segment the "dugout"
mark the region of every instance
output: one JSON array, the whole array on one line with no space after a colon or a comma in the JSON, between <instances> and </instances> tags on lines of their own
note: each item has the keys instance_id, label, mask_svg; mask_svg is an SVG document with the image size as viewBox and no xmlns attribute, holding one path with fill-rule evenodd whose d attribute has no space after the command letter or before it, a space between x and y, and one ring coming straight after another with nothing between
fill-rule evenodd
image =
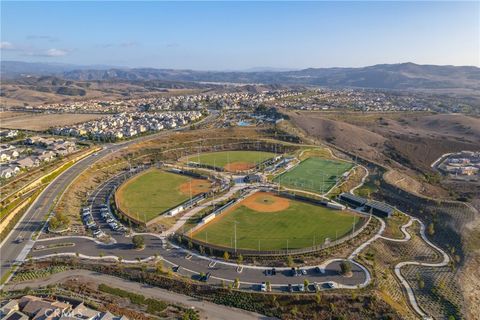
<instances>
[{"instance_id":1,"label":"dugout","mask_svg":"<svg viewBox=\"0 0 480 320\"><path fill-rule=\"evenodd\" d=\"M370 212L374 215L384 218L388 218L393 214L394 210L394 208L384 203L376 201L369 201L365 204L365 208L364 211L366 212Z\"/></svg>"},{"instance_id":2,"label":"dugout","mask_svg":"<svg viewBox=\"0 0 480 320\"><path fill-rule=\"evenodd\" d=\"M344 202L351 206L356 208L365 206L367 202L367 199L364 198L359 196L354 195L350 193L342 193L341 195L340 193L339 199Z\"/></svg>"}]
</instances>

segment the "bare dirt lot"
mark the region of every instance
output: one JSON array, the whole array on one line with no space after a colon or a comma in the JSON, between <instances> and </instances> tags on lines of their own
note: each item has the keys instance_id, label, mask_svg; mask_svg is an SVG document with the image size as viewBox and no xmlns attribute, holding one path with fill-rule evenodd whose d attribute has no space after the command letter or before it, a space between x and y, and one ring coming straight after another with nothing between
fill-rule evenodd
<instances>
[{"instance_id":1,"label":"bare dirt lot","mask_svg":"<svg viewBox=\"0 0 480 320\"><path fill-rule=\"evenodd\" d=\"M0 112L0 127L2 128L27 130L36 131L43 131L48 129L51 127L69 125L88 121L101 118L107 116L100 114L47 114L25 113Z\"/></svg>"}]
</instances>

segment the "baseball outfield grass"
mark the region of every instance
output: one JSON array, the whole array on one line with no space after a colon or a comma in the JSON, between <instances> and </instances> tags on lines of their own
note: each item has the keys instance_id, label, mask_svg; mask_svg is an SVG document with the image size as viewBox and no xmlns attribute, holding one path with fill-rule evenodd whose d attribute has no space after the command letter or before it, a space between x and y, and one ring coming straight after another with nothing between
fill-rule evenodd
<instances>
[{"instance_id":1,"label":"baseball outfield grass","mask_svg":"<svg viewBox=\"0 0 480 320\"><path fill-rule=\"evenodd\" d=\"M353 167L353 163L325 159L314 157L310 157L299 164L291 170L281 174L274 178L274 182L279 182L283 186L294 189L299 189L319 193L324 193L331 189L342 175Z\"/></svg>"},{"instance_id":2,"label":"baseball outfield grass","mask_svg":"<svg viewBox=\"0 0 480 320\"><path fill-rule=\"evenodd\" d=\"M117 190L116 195L117 202L121 210L126 214L140 221L149 221L158 216L165 211L189 199L191 193L192 196L209 190L210 184L207 180L193 179L187 176L156 169L149 169L127 181Z\"/></svg>"},{"instance_id":3,"label":"baseball outfield grass","mask_svg":"<svg viewBox=\"0 0 480 320\"><path fill-rule=\"evenodd\" d=\"M353 223L358 227L363 223L362 218L352 213L348 211L333 210L328 208L307 203L278 197L268 193L258 192L240 203L214 220L192 234L193 238L224 247L234 247L236 225L237 248L241 249L266 250L273 250L303 248L324 243L327 237L332 241L343 236L352 231Z\"/></svg>"},{"instance_id":4,"label":"baseball outfield grass","mask_svg":"<svg viewBox=\"0 0 480 320\"><path fill-rule=\"evenodd\" d=\"M204 153L190 156L185 159L186 162L195 162L212 166L223 168L228 171L236 171L247 170L268 159L272 158L275 154L270 152L256 151L247 151L242 150L238 151L224 151Z\"/></svg>"}]
</instances>

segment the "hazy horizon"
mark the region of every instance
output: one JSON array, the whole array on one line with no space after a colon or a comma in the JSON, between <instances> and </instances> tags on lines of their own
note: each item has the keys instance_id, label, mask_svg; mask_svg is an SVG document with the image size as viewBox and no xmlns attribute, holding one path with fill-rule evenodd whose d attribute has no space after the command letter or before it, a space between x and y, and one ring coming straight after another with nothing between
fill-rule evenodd
<instances>
[{"instance_id":1,"label":"hazy horizon","mask_svg":"<svg viewBox=\"0 0 480 320\"><path fill-rule=\"evenodd\" d=\"M255 66L242 69L206 69L184 68L155 67L147 66L126 66L102 64L83 64L67 63L52 61L33 61L11 60L1 60L1 62L27 63L32 64L46 64L50 65L78 67L84 69L84 68L99 69L149 69L180 70L206 72L210 71L213 72L269 72L296 71L308 69L330 69L339 68L337 69L361 68L370 67L378 65L391 65L408 64L410 63L423 66L427 66L429 65L433 66L446 67L450 66L455 67L471 67L480 68L480 66L468 65L450 65L422 64L418 64L410 61L394 63L377 63L369 65L355 66L342 66L320 67L292 68L285 68L270 66Z\"/></svg>"}]
</instances>

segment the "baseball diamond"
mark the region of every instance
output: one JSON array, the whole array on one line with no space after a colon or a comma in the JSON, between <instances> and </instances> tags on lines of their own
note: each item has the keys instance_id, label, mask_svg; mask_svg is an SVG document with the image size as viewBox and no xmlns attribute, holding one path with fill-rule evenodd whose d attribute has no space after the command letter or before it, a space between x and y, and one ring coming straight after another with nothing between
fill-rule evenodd
<instances>
[{"instance_id":1,"label":"baseball diamond","mask_svg":"<svg viewBox=\"0 0 480 320\"><path fill-rule=\"evenodd\" d=\"M190 156L183 160L187 162L193 162L221 168L225 169L227 171L245 171L254 168L258 164L275 156L275 154L270 152L260 151L236 150L234 151L225 151L202 153Z\"/></svg>"},{"instance_id":2,"label":"baseball diamond","mask_svg":"<svg viewBox=\"0 0 480 320\"><path fill-rule=\"evenodd\" d=\"M301 201L284 198L268 192L256 192L231 208L211 222L194 232L191 236L195 239L217 245L231 248L235 246L235 231L237 241L236 248L241 249L266 250L291 249L302 248L322 244L329 240L332 241L340 238L351 232L355 223L355 228L364 223L363 218L349 211L341 211Z\"/></svg>"},{"instance_id":3,"label":"baseball diamond","mask_svg":"<svg viewBox=\"0 0 480 320\"><path fill-rule=\"evenodd\" d=\"M149 221L165 211L183 202L196 195L210 190L211 185L209 181L204 179L194 179L187 176L153 168L143 172L129 180L120 187L116 193L117 202L121 211L141 221Z\"/></svg>"}]
</instances>

